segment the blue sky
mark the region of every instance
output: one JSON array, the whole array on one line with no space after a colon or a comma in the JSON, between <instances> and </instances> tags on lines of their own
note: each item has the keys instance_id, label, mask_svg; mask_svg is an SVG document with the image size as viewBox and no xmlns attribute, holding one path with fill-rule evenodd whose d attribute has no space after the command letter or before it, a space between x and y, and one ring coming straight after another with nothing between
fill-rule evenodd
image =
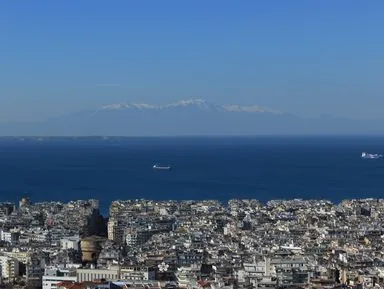
<instances>
[{"instance_id":1,"label":"blue sky","mask_svg":"<svg viewBox=\"0 0 384 289\"><path fill-rule=\"evenodd\" d=\"M223 0L165 1L100 1L96 0L68 1L26 1L0 0L0 121L34 120L122 101L161 103L194 97L201 97L213 102L222 103L257 104L292 113L314 116L324 114L361 118L381 118L384 103L384 2L380 0L366 1L340 0L309 1L305 0L289 1L227 1Z\"/></svg>"}]
</instances>

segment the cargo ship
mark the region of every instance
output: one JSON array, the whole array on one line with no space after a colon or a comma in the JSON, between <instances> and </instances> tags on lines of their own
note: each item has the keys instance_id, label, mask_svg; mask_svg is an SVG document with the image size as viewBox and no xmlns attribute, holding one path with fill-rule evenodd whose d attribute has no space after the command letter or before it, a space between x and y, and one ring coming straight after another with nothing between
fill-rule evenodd
<instances>
[{"instance_id":1,"label":"cargo ship","mask_svg":"<svg viewBox=\"0 0 384 289\"><path fill-rule=\"evenodd\" d=\"M170 170L171 168L171 166L159 166L158 164L154 164L156 165L153 165L153 169L158 170Z\"/></svg>"}]
</instances>

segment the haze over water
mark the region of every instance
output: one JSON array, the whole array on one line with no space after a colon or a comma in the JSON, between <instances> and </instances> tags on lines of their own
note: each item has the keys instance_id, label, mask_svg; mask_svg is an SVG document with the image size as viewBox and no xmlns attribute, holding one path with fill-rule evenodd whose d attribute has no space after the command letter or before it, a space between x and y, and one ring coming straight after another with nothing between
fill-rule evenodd
<instances>
[{"instance_id":1,"label":"haze over water","mask_svg":"<svg viewBox=\"0 0 384 289\"><path fill-rule=\"evenodd\" d=\"M253 198L261 200L302 198L309 199L328 199L335 202L348 198L383 197L384 159L374 160L362 160L360 156L362 151L377 153L384 152L384 137L320 137L246 137L228 138L224 137L210 138L185 137L153 138L115 138L104 140L100 138L28 140L0 139L0 201L16 201L25 194L29 196L33 202L53 200L67 201L71 200L93 198L99 199L104 213L112 200L141 198L152 199L217 199L224 202L232 198ZM156 171L152 169L154 163L173 166L171 171Z\"/></svg>"}]
</instances>

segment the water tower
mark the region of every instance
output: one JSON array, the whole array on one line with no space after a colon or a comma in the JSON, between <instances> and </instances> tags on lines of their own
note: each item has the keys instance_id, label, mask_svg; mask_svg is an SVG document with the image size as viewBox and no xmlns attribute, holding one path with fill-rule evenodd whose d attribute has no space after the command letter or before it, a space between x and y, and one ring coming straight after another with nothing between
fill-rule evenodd
<instances>
[{"instance_id":1,"label":"water tower","mask_svg":"<svg viewBox=\"0 0 384 289\"><path fill-rule=\"evenodd\" d=\"M30 204L30 199L28 197L24 196L24 198L23 196L19 202L19 206L20 208L26 206L30 205L31 203Z\"/></svg>"},{"instance_id":2,"label":"water tower","mask_svg":"<svg viewBox=\"0 0 384 289\"><path fill-rule=\"evenodd\" d=\"M106 239L98 236L92 236L81 239L80 245L82 253L82 262L84 263L88 263L95 264L97 261L100 253L102 249L103 243L104 243Z\"/></svg>"}]
</instances>

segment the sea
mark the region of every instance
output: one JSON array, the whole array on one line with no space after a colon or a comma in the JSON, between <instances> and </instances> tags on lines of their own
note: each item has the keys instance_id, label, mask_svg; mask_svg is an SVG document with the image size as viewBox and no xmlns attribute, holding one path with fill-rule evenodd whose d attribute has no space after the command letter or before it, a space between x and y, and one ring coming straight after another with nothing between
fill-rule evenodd
<instances>
[{"instance_id":1,"label":"sea","mask_svg":"<svg viewBox=\"0 0 384 289\"><path fill-rule=\"evenodd\" d=\"M112 200L140 199L171 200L191 200L216 199L224 203L233 198L248 199L257 199L263 202L273 199L325 199L335 202L355 198L384 198L384 159L361 159L361 152L384 153L384 136L257 136L251 137L125 137L49 138L0 138L0 201L16 202L25 195L33 202L52 201L64 201L95 198L100 201L102 213L106 214ZM155 170L151 167L155 164L171 166L172 170Z\"/></svg>"}]
</instances>

